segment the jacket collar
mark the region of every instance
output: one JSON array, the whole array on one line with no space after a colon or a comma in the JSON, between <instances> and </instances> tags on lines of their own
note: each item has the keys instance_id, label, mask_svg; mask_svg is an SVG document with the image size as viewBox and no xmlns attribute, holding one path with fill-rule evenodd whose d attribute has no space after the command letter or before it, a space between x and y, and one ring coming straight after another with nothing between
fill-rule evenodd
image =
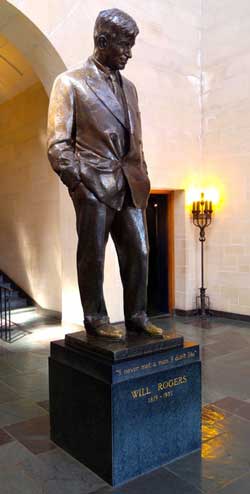
<instances>
[{"instance_id":1,"label":"jacket collar","mask_svg":"<svg viewBox=\"0 0 250 494\"><path fill-rule=\"evenodd\" d=\"M109 85L107 81L107 74L102 70L98 68L91 56L87 61L85 66L86 74L86 82L89 87L95 94L102 103L115 117L126 129L127 127L125 120L124 110L121 106L115 95ZM128 107L130 123L130 127L134 128L131 121L131 113L129 109L129 97L124 80L121 75L123 86L124 92ZM127 129L131 131L133 129Z\"/></svg>"}]
</instances>

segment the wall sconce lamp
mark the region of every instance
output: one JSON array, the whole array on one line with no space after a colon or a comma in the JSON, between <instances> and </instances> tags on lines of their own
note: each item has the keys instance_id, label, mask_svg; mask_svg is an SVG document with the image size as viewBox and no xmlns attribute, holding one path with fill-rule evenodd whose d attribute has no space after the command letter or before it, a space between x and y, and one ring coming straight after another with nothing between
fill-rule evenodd
<instances>
[{"instance_id":1,"label":"wall sconce lamp","mask_svg":"<svg viewBox=\"0 0 250 494\"><path fill-rule=\"evenodd\" d=\"M193 224L200 229L199 240L201 243L201 280L200 295L196 297L196 309L198 314L199 312L202 318L206 318L206 313L209 312L210 306L210 302L209 298L206 294L206 289L204 286L204 243L206 239L205 233L205 229L210 225L212 220L213 206L212 201L205 200L204 194L202 191L199 201L194 201L192 207L192 212Z\"/></svg>"}]
</instances>

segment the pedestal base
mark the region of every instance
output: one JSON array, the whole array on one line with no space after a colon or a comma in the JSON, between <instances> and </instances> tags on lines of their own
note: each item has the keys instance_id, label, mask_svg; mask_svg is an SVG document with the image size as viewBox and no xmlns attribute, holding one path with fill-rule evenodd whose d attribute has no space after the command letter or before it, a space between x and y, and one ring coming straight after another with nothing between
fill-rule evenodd
<instances>
[{"instance_id":1,"label":"pedestal base","mask_svg":"<svg viewBox=\"0 0 250 494\"><path fill-rule=\"evenodd\" d=\"M112 485L117 485L167 463L200 447L201 386L199 352L199 346L190 342L173 349L168 349L169 343L158 340L148 339L143 343L135 337L129 337L127 343L106 344L96 338L87 339L84 332L66 336L66 341L59 341L51 343L50 372L50 395L51 437L53 441L87 466ZM177 338L174 345L182 345L182 339Z\"/></svg>"}]
</instances>

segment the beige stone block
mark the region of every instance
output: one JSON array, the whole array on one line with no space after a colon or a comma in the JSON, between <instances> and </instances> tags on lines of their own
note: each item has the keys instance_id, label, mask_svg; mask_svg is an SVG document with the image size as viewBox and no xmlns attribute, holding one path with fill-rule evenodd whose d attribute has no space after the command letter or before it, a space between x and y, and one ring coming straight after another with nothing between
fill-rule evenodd
<instances>
[{"instance_id":1,"label":"beige stone block","mask_svg":"<svg viewBox=\"0 0 250 494\"><path fill-rule=\"evenodd\" d=\"M186 290L186 281L184 277L176 274L175 277L175 287L176 293L180 291L183 292L187 291Z\"/></svg>"},{"instance_id":2,"label":"beige stone block","mask_svg":"<svg viewBox=\"0 0 250 494\"><path fill-rule=\"evenodd\" d=\"M239 305L242 307L250 307L250 291L248 290L246 290L245 293L242 293L242 291L240 291L239 300Z\"/></svg>"},{"instance_id":3,"label":"beige stone block","mask_svg":"<svg viewBox=\"0 0 250 494\"><path fill-rule=\"evenodd\" d=\"M219 5L215 15L215 12L209 3L205 8L203 17L204 35L204 49L206 57L211 62L216 63L214 62L224 56L234 55L237 53L242 53L244 49L248 49L247 40L249 25L249 19L250 9L247 0L241 0L240 4L229 6L229 0L226 2L227 6L223 7ZM209 40L213 39L213 43L209 44Z\"/></svg>"},{"instance_id":4,"label":"beige stone block","mask_svg":"<svg viewBox=\"0 0 250 494\"><path fill-rule=\"evenodd\" d=\"M246 315L250 315L250 305L237 305L231 304L230 308L230 312L238 314Z\"/></svg>"},{"instance_id":5,"label":"beige stone block","mask_svg":"<svg viewBox=\"0 0 250 494\"><path fill-rule=\"evenodd\" d=\"M232 256L240 256L245 254L245 246L243 245L230 245L226 247L225 246L223 250L224 256L225 261L227 261L227 258L229 255L231 259Z\"/></svg>"},{"instance_id":6,"label":"beige stone block","mask_svg":"<svg viewBox=\"0 0 250 494\"><path fill-rule=\"evenodd\" d=\"M180 279L187 276L189 270L188 269L184 264L184 266L178 265L180 266L176 265L175 274L176 272L176 281L179 278Z\"/></svg>"},{"instance_id":7,"label":"beige stone block","mask_svg":"<svg viewBox=\"0 0 250 494\"><path fill-rule=\"evenodd\" d=\"M239 294L237 289L232 286L222 286L220 289L220 294L221 302L222 302L229 304L238 304L239 302Z\"/></svg>"},{"instance_id":8,"label":"beige stone block","mask_svg":"<svg viewBox=\"0 0 250 494\"><path fill-rule=\"evenodd\" d=\"M239 261L239 263L243 264L241 265L246 265L250 266L250 255L242 255L244 256L240 256ZM247 243L246 245L246 249L248 249Z\"/></svg>"},{"instance_id":9,"label":"beige stone block","mask_svg":"<svg viewBox=\"0 0 250 494\"><path fill-rule=\"evenodd\" d=\"M222 130L232 132L233 129L236 132L245 132L250 126L250 119L249 115L250 105L250 100L243 99L237 102L237 105L232 106L230 105L217 105L212 103L208 97L206 107L205 128L205 132L213 132ZM224 85L224 81L222 81L222 89ZM250 72L250 65L249 70Z\"/></svg>"},{"instance_id":10,"label":"beige stone block","mask_svg":"<svg viewBox=\"0 0 250 494\"><path fill-rule=\"evenodd\" d=\"M245 273L249 273L250 271L250 267L249 263L248 265L245 265L239 264L239 272Z\"/></svg>"},{"instance_id":11,"label":"beige stone block","mask_svg":"<svg viewBox=\"0 0 250 494\"><path fill-rule=\"evenodd\" d=\"M175 308L184 309L185 307L185 293L178 290L176 290L175 295Z\"/></svg>"}]
</instances>

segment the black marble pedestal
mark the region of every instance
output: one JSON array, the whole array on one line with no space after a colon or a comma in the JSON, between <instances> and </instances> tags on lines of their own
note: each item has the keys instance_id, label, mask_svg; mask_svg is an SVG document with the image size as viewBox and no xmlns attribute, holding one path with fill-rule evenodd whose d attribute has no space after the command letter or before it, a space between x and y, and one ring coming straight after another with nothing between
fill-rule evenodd
<instances>
[{"instance_id":1,"label":"black marble pedestal","mask_svg":"<svg viewBox=\"0 0 250 494\"><path fill-rule=\"evenodd\" d=\"M51 355L49 360L51 436L53 441L87 466L112 485L117 485L153 469L200 447L200 428L201 394L199 348L195 343L186 342L183 346L183 338L167 334L165 339L155 339L131 336L123 343L112 343L96 337L87 338L84 332L66 335L65 341L59 341L51 343Z\"/></svg>"}]
</instances>

